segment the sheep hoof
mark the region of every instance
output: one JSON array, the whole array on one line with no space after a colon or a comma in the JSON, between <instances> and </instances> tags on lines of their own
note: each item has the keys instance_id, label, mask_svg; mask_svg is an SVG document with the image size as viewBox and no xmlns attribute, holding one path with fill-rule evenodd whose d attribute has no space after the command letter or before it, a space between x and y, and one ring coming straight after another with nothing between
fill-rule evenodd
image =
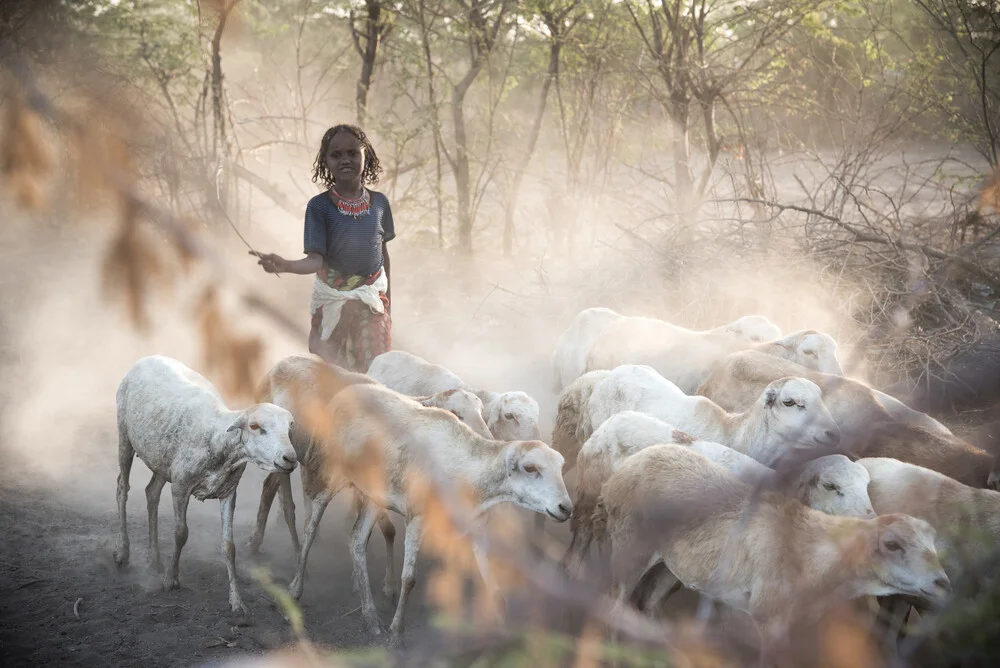
<instances>
[{"instance_id":1,"label":"sheep hoof","mask_svg":"<svg viewBox=\"0 0 1000 668\"><path fill-rule=\"evenodd\" d=\"M303 592L303 586L301 578L297 575L290 584L288 589L289 593L295 600L299 600Z\"/></svg>"},{"instance_id":2,"label":"sheep hoof","mask_svg":"<svg viewBox=\"0 0 1000 668\"><path fill-rule=\"evenodd\" d=\"M399 587L392 583L386 583L383 587L382 591L384 596L390 600L394 605L397 601L399 591Z\"/></svg>"},{"instance_id":3,"label":"sheep hoof","mask_svg":"<svg viewBox=\"0 0 1000 668\"><path fill-rule=\"evenodd\" d=\"M128 550L124 550L120 551L116 549L113 554L113 559L115 564L117 568L122 569L126 568L129 563L129 555Z\"/></svg>"},{"instance_id":4,"label":"sheep hoof","mask_svg":"<svg viewBox=\"0 0 1000 668\"><path fill-rule=\"evenodd\" d=\"M405 649L406 643L403 636L402 631L397 632L392 630L388 643L389 648L396 650Z\"/></svg>"},{"instance_id":5,"label":"sheep hoof","mask_svg":"<svg viewBox=\"0 0 1000 668\"><path fill-rule=\"evenodd\" d=\"M168 580L163 581L163 590L168 591L175 590L180 588L179 578L175 577Z\"/></svg>"},{"instance_id":6,"label":"sheep hoof","mask_svg":"<svg viewBox=\"0 0 1000 668\"><path fill-rule=\"evenodd\" d=\"M366 626L367 630L370 634L378 636L383 634L384 630L385 630L381 623L376 619L366 619Z\"/></svg>"},{"instance_id":7,"label":"sheep hoof","mask_svg":"<svg viewBox=\"0 0 1000 668\"><path fill-rule=\"evenodd\" d=\"M238 615L245 618L250 616L249 611L243 603L239 598L235 599L236 600L231 599L230 602L231 610L233 614Z\"/></svg>"},{"instance_id":8,"label":"sheep hoof","mask_svg":"<svg viewBox=\"0 0 1000 668\"><path fill-rule=\"evenodd\" d=\"M252 537L246 541L244 547L248 550L250 554L256 554L259 552L262 542L261 540L256 537Z\"/></svg>"}]
</instances>

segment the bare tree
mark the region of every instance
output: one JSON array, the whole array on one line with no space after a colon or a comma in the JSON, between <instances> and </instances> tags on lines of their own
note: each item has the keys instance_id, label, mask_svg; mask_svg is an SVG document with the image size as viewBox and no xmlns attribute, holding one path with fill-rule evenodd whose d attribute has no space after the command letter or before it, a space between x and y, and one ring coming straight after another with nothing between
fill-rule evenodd
<instances>
[{"instance_id":1,"label":"bare tree","mask_svg":"<svg viewBox=\"0 0 1000 668\"><path fill-rule=\"evenodd\" d=\"M469 154L469 139L465 113L465 102L467 94L487 63L496 45L501 28L507 24L510 12L515 5L514 0L457 0L462 20L462 30L469 55L469 63L464 75L456 81L449 80L451 91L450 107L454 134L454 152L444 150L444 154L452 169L455 178L458 222L458 235L459 247L469 254L472 250L472 235L474 219L474 197Z\"/></svg>"},{"instance_id":2,"label":"bare tree","mask_svg":"<svg viewBox=\"0 0 1000 668\"><path fill-rule=\"evenodd\" d=\"M970 87L965 96L969 104L958 112L971 127L970 140L993 167L1000 165L1000 3L974 0L916 0L916 4L927 14L938 33L937 37L942 47L939 52L955 75L954 81Z\"/></svg>"},{"instance_id":3,"label":"bare tree","mask_svg":"<svg viewBox=\"0 0 1000 668\"><path fill-rule=\"evenodd\" d=\"M719 154L721 145L716 120L717 107L734 85L766 69L781 53L772 47L800 21L807 11L818 11L817 3L804 3L799 0L779 0L760 3L741 4L727 0L643 0L625 0L625 4L642 41L652 57L663 87L661 100L671 124L675 195L680 212L688 210L695 199L703 195ZM699 115L706 159L697 177L693 168L690 141L691 131Z\"/></svg>"},{"instance_id":4,"label":"bare tree","mask_svg":"<svg viewBox=\"0 0 1000 668\"><path fill-rule=\"evenodd\" d=\"M516 206L521 185L528 165L535 151L540 135L550 90L559 77L561 53L565 42L585 13L579 10L580 0L541 0L531 7L531 11L537 15L545 29L548 52L548 62L547 69L538 94L537 104L528 133L526 145L519 148L509 184L506 189L505 216L503 234L503 253L508 257L512 254L515 229Z\"/></svg>"},{"instance_id":5,"label":"bare tree","mask_svg":"<svg viewBox=\"0 0 1000 668\"><path fill-rule=\"evenodd\" d=\"M393 26L391 9L381 0L365 0L363 16L359 18L353 7L348 14L352 39L356 50L362 61L361 70L357 79L356 94L356 109L358 125L364 125L368 111L368 98L374 75L380 44L391 33Z\"/></svg>"}]
</instances>

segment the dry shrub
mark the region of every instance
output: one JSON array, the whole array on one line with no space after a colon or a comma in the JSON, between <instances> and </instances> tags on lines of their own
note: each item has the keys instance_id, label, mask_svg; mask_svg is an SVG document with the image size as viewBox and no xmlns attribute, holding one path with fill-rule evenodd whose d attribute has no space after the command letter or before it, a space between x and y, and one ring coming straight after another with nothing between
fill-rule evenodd
<instances>
[{"instance_id":1,"label":"dry shrub","mask_svg":"<svg viewBox=\"0 0 1000 668\"><path fill-rule=\"evenodd\" d=\"M54 162L45 144L40 120L37 113L26 106L22 95L15 95L8 103L0 152L0 173L13 193L18 204L29 211L39 211L45 207L45 180L50 174Z\"/></svg>"},{"instance_id":2,"label":"dry shrub","mask_svg":"<svg viewBox=\"0 0 1000 668\"><path fill-rule=\"evenodd\" d=\"M238 335L228 323L220 307L217 288L209 286L204 292L197 308L196 316L204 347L203 362L206 374L218 379L223 395L245 398L251 396L255 385L262 372L264 346L259 337Z\"/></svg>"},{"instance_id":3,"label":"dry shrub","mask_svg":"<svg viewBox=\"0 0 1000 668\"><path fill-rule=\"evenodd\" d=\"M154 245L146 239L146 233L138 227L138 207L134 201L126 199L122 203L122 226L105 257L102 268L102 279L105 295L111 297L118 295L124 296L128 314L132 323L141 331L147 331L149 320L146 310L147 293L151 285L169 285L169 275L165 270L163 262Z\"/></svg>"}]
</instances>

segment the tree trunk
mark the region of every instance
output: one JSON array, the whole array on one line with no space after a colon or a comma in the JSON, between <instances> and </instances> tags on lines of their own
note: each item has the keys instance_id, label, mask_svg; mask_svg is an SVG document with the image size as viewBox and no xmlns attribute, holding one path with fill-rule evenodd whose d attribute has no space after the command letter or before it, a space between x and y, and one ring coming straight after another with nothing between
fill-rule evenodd
<instances>
[{"instance_id":1,"label":"tree trunk","mask_svg":"<svg viewBox=\"0 0 1000 668\"><path fill-rule=\"evenodd\" d=\"M419 17L421 32L421 39L427 73L428 100L432 116L435 162L435 178L434 187L437 215L437 232L439 249L444 247L443 231L443 182L441 124L435 89L433 63L428 36L428 27L426 21L424 0L419 1Z\"/></svg>"},{"instance_id":2,"label":"tree trunk","mask_svg":"<svg viewBox=\"0 0 1000 668\"><path fill-rule=\"evenodd\" d=\"M467 88L457 88L453 91L452 100L452 112L454 128L455 142L454 174L456 183L457 195L459 248L464 252L471 253L472 249L472 230L473 220L471 204L471 178L469 165L466 128L464 113L464 99Z\"/></svg>"},{"instance_id":3,"label":"tree trunk","mask_svg":"<svg viewBox=\"0 0 1000 668\"><path fill-rule=\"evenodd\" d=\"M675 191L677 196L678 218L682 219L688 213L693 193L693 178L690 165L689 122L689 102L676 100L671 102L668 109L668 116L672 124L672 146L675 171Z\"/></svg>"},{"instance_id":4,"label":"tree trunk","mask_svg":"<svg viewBox=\"0 0 1000 668\"><path fill-rule=\"evenodd\" d=\"M515 228L515 218L516 208L520 187L539 138L548 96L553 82L558 77L561 47L561 39L558 34L553 34L550 46L550 55L547 73L540 92L539 102L531 128L527 145L518 164L509 189L507 204L505 208L505 220L503 236L503 252L505 257L510 257L512 253Z\"/></svg>"},{"instance_id":5,"label":"tree trunk","mask_svg":"<svg viewBox=\"0 0 1000 668\"><path fill-rule=\"evenodd\" d=\"M382 17L382 8L379 0L366 0L366 6L367 14L364 20L364 31L358 31L354 24L353 14L351 18L351 28L357 50L362 60L362 66L356 86L356 115L358 125L363 126L366 120L368 105L368 96L373 79L377 55L383 30L380 21ZM364 47L360 44L359 34L364 37Z\"/></svg>"}]
</instances>

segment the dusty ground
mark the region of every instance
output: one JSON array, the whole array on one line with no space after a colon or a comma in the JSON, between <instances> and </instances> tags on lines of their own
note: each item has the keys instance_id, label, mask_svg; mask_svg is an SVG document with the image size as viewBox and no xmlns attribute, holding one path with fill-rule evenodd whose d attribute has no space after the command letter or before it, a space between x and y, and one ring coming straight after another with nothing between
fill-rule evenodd
<instances>
[{"instance_id":1,"label":"dusty ground","mask_svg":"<svg viewBox=\"0 0 1000 668\"><path fill-rule=\"evenodd\" d=\"M111 560L116 525L112 490L102 507L72 490L37 489L17 483L18 471L7 470L0 497L0 663L6 666L47 665L88 666L103 665L184 666L233 657L235 652L258 652L285 644L291 639L290 626L257 583L245 574L240 578L243 597L253 616L245 620L228 612L226 572L219 550L218 502L191 503L189 514L190 537L181 558L181 590L161 592L157 578L147 566L144 484L149 477L135 465L129 505L129 530L132 543L132 568L118 573ZM318 641L338 648L376 643L364 630L350 582L350 565L346 547L346 516L344 504L330 504L312 554L302 606L309 635ZM292 547L276 508L258 562L269 569L278 583L288 583L294 570ZM240 487L237 535L244 540L249 533L262 477L252 472ZM370 548L371 573L383 621L391 619L392 605L379 594L385 552L377 535ZM409 634L419 633L427 618L421 578L408 610ZM160 508L161 548L168 555L172 544L172 516L167 495ZM251 564L245 551L237 550L241 568Z\"/></svg>"}]
</instances>

